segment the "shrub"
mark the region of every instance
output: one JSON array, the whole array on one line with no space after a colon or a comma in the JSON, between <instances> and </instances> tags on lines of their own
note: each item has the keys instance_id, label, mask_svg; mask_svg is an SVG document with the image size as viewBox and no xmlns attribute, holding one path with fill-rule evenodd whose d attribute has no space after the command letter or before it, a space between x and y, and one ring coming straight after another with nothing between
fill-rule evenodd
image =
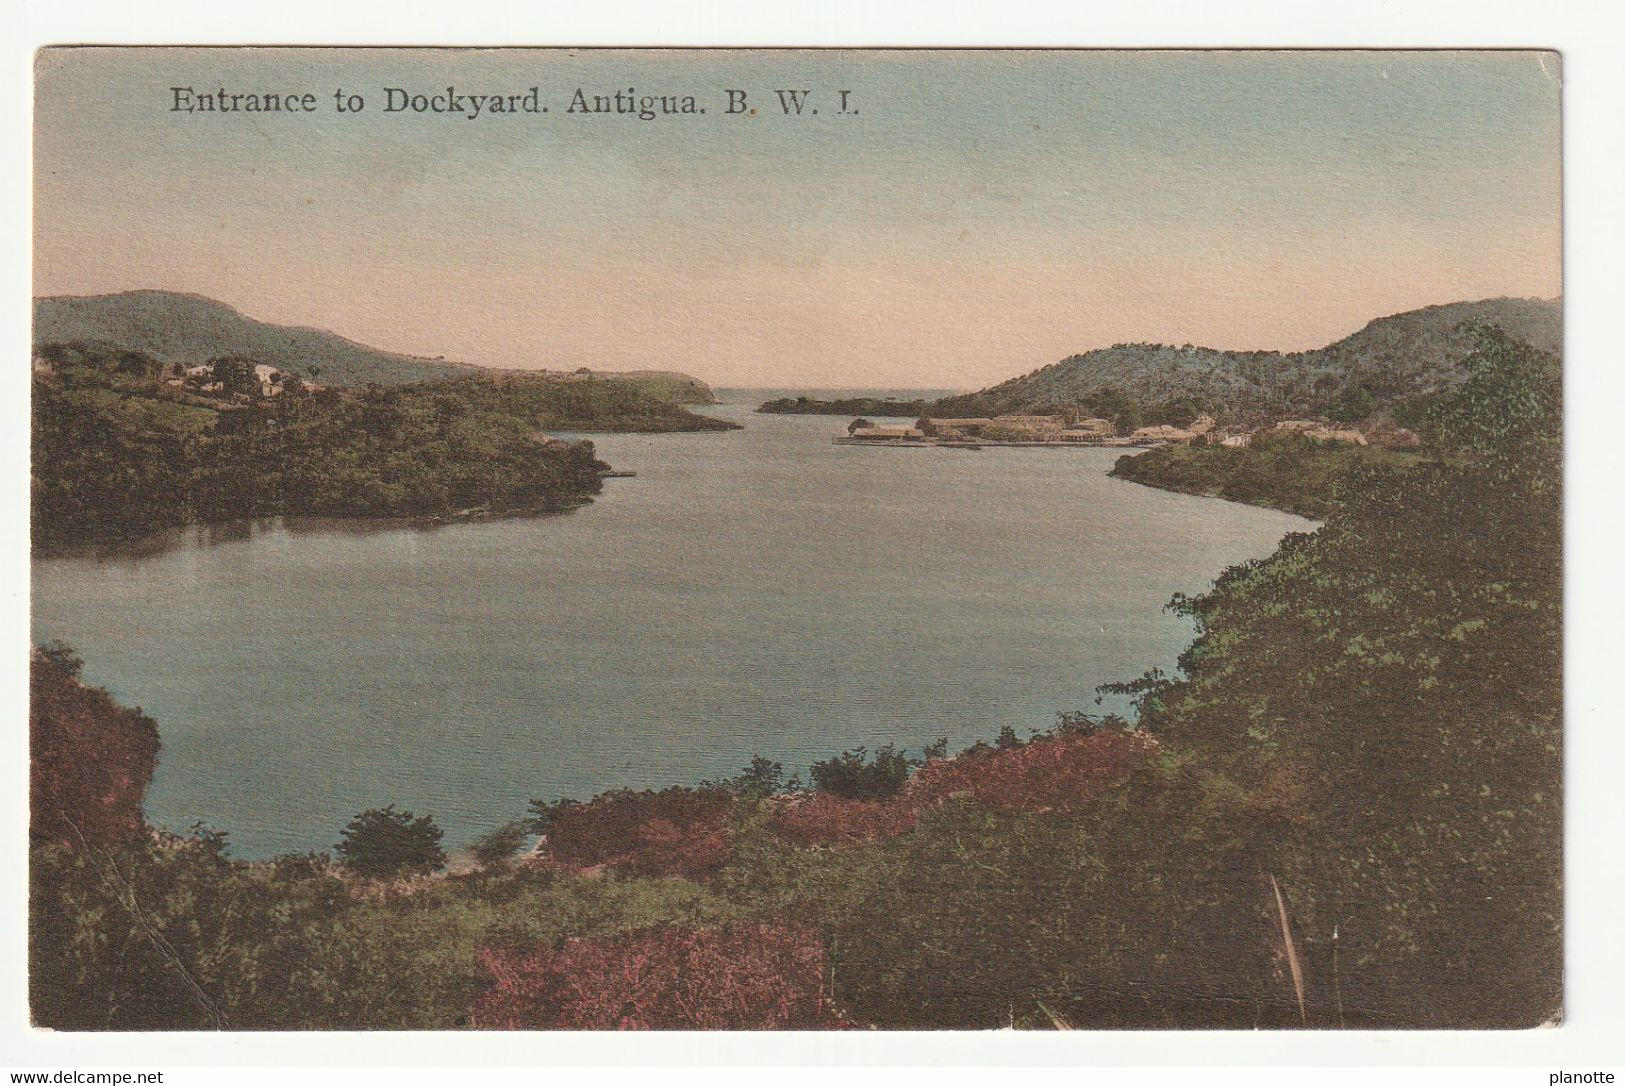
<instances>
[{"instance_id":1,"label":"shrub","mask_svg":"<svg viewBox=\"0 0 1625 1086\"><path fill-rule=\"evenodd\" d=\"M1377 401L1370 389L1363 386L1349 386L1342 391L1331 404L1327 412L1332 419L1339 422L1358 422L1370 416L1377 408Z\"/></svg>"},{"instance_id":2,"label":"shrub","mask_svg":"<svg viewBox=\"0 0 1625 1086\"><path fill-rule=\"evenodd\" d=\"M1032 813L958 801L923 809L916 829L888 845L883 877L863 880L858 898L829 919L835 995L855 1018L882 1029L1053 1028L1057 1016L1085 1028L1256 1028L1297 1023L1290 984L1275 977L1268 885L1257 874L1261 853L1272 838L1269 822L1223 805L1223 791L1210 792L1191 774L1152 771L1126 781L1122 793L1074 811ZM1024 759L1046 743L989 758L990 762Z\"/></svg>"},{"instance_id":3,"label":"shrub","mask_svg":"<svg viewBox=\"0 0 1625 1086\"><path fill-rule=\"evenodd\" d=\"M107 846L140 838L145 829L142 802L156 764L159 742L155 723L138 709L121 708L103 689L89 687L77 679L83 661L60 641L33 651L30 680L30 838L34 843L61 842Z\"/></svg>"},{"instance_id":4,"label":"shrub","mask_svg":"<svg viewBox=\"0 0 1625 1086\"><path fill-rule=\"evenodd\" d=\"M810 1029L839 1027L844 1023L825 996L826 956L821 940L813 933L784 926L755 926L706 930L661 928L596 939L573 939L558 948L521 951L484 950L479 958L491 977L491 986L470 1011L470 1026L481 1029Z\"/></svg>"},{"instance_id":5,"label":"shrub","mask_svg":"<svg viewBox=\"0 0 1625 1086\"><path fill-rule=\"evenodd\" d=\"M814 793L777 805L768 820L769 829L785 842L798 847L839 847L890 839L909 831L915 824L915 814L902 800L878 801L848 800L826 793Z\"/></svg>"},{"instance_id":6,"label":"shrub","mask_svg":"<svg viewBox=\"0 0 1625 1086\"><path fill-rule=\"evenodd\" d=\"M1181 655L1181 680L1158 695L1153 721L1168 741L1252 791L1275 787L1264 776L1278 766L1302 781L1303 809L1274 856L1293 915L1312 1013L1318 1001L1323 1023L1354 1007L1366 1018L1427 1028L1530 1028L1562 1012L1562 373L1559 359L1490 331L1463 364L1467 381L1429 412L1434 449L1403 471L1372 464L1344 476L1336 509L1314 535L1290 535L1272 557L1226 570L1206 596L1180 602L1178 610L1197 621L1197 640Z\"/></svg>"},{"instance_id":7,"label":"shrub","mask_svg":"<svg viewBox=\"0 0 1625 1086\"><path fill-rule=\"evenodd\" d=\"M869 800L882 799L896 795L902 790L914 763L889 743L876 752L871 762L865 747L860 747L811 766L810 774L817 790L849 799Z\"/></svg>"},{"instance_id":8,"label":"shrub","mask_svg":"<svg viewBox=\"0 0 1625 1086\"><path fill-rule=\"evenodd\" d=\"M916 775L907 795L916 808L953 796L964 796L985 806L1011 810L1076 809L1086 805L1106 791L1126 780L1160 748L1155 739L1141 732L1101 731L1088 734L1039 737L1024 746L1012 748L982 748L924 766Z\"/></svg>"},{"instance_id":9,"label":"shrub","mask_svg":"<svg viewBox=\"0 0 1625 1086\"><path fill-rule=\"evenodd\" d=\"M352 871L365 877L385 877L404 874L426 874L443 866L447 857L439 845L444 832L434 824L431 816L415 816L411 811L396 811L392 804L384 808L369 810L359 815L346 826L336 847L341 862Z\"/></svg>"},{"instance_id":10,"label":"shrub","mask_svg":"<svg viewBox=\"0 0 1625 1086\"><path fill-rule=\"evenodd\" d=\"M523 844L529 831L523 822L510 822L483 835L472 845L470 850L476 860L483 866L490 867L503 863L511 858Z\"/></svg>"},{"instance_id":11,"label":"shrub","mask_svg":"<svg viewBox=\"0 0 1625 1086\"><path fill-rule=\"evenodd\" d=\"M555 861L578 868L608 865L638 874L700 877L726 861L731 852L729 825L734 795L723 788L671 788L660 791L606 793L585 804L563 801L549 807L537 805L546 815L545 851Z\"/></svg>"},{"instance_id":12,"label":"shrub","mask_svg":"<svg viewBox=\"0 0 1625 1086\"><path fill-rule=\"evenodd\" d=\"M799 785L795 779L786 780L783 763L758 755L737 775L719 782L705 782L701 788L725 788L742 797L760 799L795 790Z\"/></svg>"}]
</instances>

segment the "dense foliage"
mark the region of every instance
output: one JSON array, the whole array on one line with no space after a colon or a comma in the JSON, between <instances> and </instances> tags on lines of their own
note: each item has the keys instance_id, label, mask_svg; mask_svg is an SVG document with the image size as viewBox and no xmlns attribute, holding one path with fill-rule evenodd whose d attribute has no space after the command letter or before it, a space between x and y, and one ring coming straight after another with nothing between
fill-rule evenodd
<instances>
[{"instance_id":1,"label":"dense foliage","mask_svg":"<svg viewBox=\"0 0 1625 1086\"><path fill-rule=\"evenodd\" d=\"M488 867L506 863L522 848L530 832L525 823L515 820L504 824L482 835L470 847L470 852L476 861Z\"/></svg>"},{"instance_id":2,"label":"dense foliage","mask_svg":"<svg viewBox=\"0 0 1625 1086\"><path fill-rule=\"evenodd\" d=\"M363 877L386 877L400 875L426 874L444 866L447 857L439 845L444 833L428 815L418 816L410 811L398 811L390 805L380 809L372 809L358 815L344 829L335 851L346 868Z\"/></svg>"},{"instance_id":3,"label":"dense foliage","mask_svg":"<svg viewBox=\"0 0 1625 1086\"><path fill-rule=\"evenodd\" d=\"M525 420L537 428L562 431L625 432L724 431L740 429L737 423L695 413L679 404L651 395L639 381L614 379L564 380L512 374L463 378L422 386L440 392L449 392L466 403L471 412L493 413Z\"/></svg>"},{"instance_id":4,"label":"dense foliage","mask_svg":"<svg viewBox=\"0 0 1625 1086\"><path fill-rule=\"evenodd\" d=\"M967 751L952 759L933 760L921 768L912 780L909 793L911 801L919 807L940 799L965 798L990 808L1035 811L1060 810L1085 807L1129 777L1159 751L1159 743L1145 732L1113 730L1080 735L1068 734L1045 736L1025 744L1013 743Z\"/></svg>"},{"instance_id":5,"label":"dense foliage","mask_svg":"<svg viewBox=\"0 0 1625 1086\"><path fill-rule=\"evenodd\" d=\"M1305 799L1301 822L1281 844L1283 879L1305 930L1311 984L1325 1020L1348 1014L1418 1025L1535 1025L1560 1007L1562 615L1561 380L1557 359L1497 333L1482 333L1461 391L1436 409L1432 425L1452 455L1402 470L1364 465L1344 482L1341 504L1316 534L1290 536L1273 557L1227 570L1212 593L1177 605L1198 622L1199 637L1181 659L1185 679L1146 692L1146 724L1247 787L1267 777L1296 781Z\"/></svg>"},{"instance_id":6,"label":"dense foliage","mask_svg":"<svg viewBox=\"0 0 1625 1086\"><path fill-rule=\"evenodd\" d=\"M776 926L751 926L704 930L664 928L590 940L570 940L561 947L512 952L484 951L480 959L492 978L492 988L481 997L470 1016L470 1026L480 1029L822 1029L842 1026L825 993L825 948L816 933Z\"/></svg>"},{"instance_id":7,"label":"dense foliage","mask_svg":"<svg viewBox=\"0 0 1625 1086\"><path fill-rule=\"evenodd\" d=\"M722 788L671 788L660 791L620 791L603 794L586 804L563 800L551 805L532 803L533 825L544 834L543 854L552 860L578 870L605 865L647 875L671 874L697 878L727 860L731 848L730 817L734 794Z\"/></svg>"},{"instance_id":8,"label":"dense foliage","mask_svg":"<svg viewBox=\"0 0 1625 1086\"><path fill-rule=\"evenodd\" d=\"M975 418L1027 413L1052 415L1069 424L1083 418L1103 418L1111 421L1118 436L1126 436L1142 426L1168 425L1179 427L1189 426L1201 413L1223 412L1218 404L1200 397L1176 396L1157 399L1140 399L1111 384L1105 384L1036 403L1012 387L1000 386L994 389L948 397L933 404L931 413L938 418L968 417ZM1032 436L1027 427L985 427L981 435L994 440L1023 440Z\"/></svg>"},{"instance_id":9,"label":"dense foliage","mask_svg":"<svg viewBox=\"0 0 1625 1086\"><path fill-rule=\"evenodd\" d=\"M33 488L35 542L45 545L124 539L183 524L275 515L384 516L423 517L558 510L582 503L600 488L601 464L589 443L547 440L539 431L726 429L734 424L699 416L621 382L469 377L419 384L307 393L291 381L289 393L259 402L227 389L215 400L166 382L167 368L146 356L101 344L46 345L39 350L52 369L34 381ZM220 359L216 377L229 387L235 378L257 389L249 359Z\"/></svg>"},{"instance_id":10,"label":"dense foliage","mask_svg":"<svg viewBox=\"0 0 1625 1086\"><path fill-rule=\"evenodd\" d=\"M848 799L874 800L896 795L904 786L914 762L903 752L890 743L870 756L866 748L845 751L835 757L813 764L809 770L815 789Z\"/></svg>"},{"instance_id":11,"label":"dense foliage","mask_svg":"<svg viewBox=\"0 0 1625 1086\"><path fill-rule=\"evenodd\" d=\"M911 418L927 413L937 401L923 399L901 400L893 398L855 397L821 400L803 396L774 399L763 403L757 408L757 412L785 414L819 414L859 416L866 415L893 418Z\"/></svg>"},{"instance_id":12,"label":"dense foliage","mask_svg":"<svg viewBox=\"0 0 1625 1086\"><path fill-rule=\"evenodd\" d=\"M768 827L779 839L797 847L840 847L886 840L899 836L915 827L917 816L911 805L897 798L883 801L846 799L821 791L799 796L792 801L776 805L768 818Z\"/></svg>"},{"instance_id":13,"label":"dense foliage","mask_svg":"<svg viewBox=\"0 0 1625 1086\"><path fill-rule=\"evenodd\" d=\"M58 842L88 847L113 847L138 838L146 831L142 803L156 765L159 743L155 722L139 710L118 706L106 692L78 682L82 662L65 644L53 643L33 651L30 672L30 840L35 843Z\"/></svg>"},{"instance_id":14,"label":"dense foliage","mask_svg":"<svg viewBox=\"0 0 1625 1086\"><path fill-rule=\"evenodd\" d=\"M1375 458L1348 467L1320 530L1288 537L1273 556L1227 570L1208 594L1173 601L1198 631L1173 677L1155 673L1113 688L1138 700L1136 722L1066 713L1051 731L1021 740L1012 724L966 752L849 751L819 764L811 791L796 790L766 758L724 784L535 804L527 830L545 835L534 859L414 880L361 878L320 856L234 862L218 834L158 835L93 847L52 837L32 851L31 985L35 1020L58 1028L658 1028L861 1025L893 1028L1291 1026L1507 1027L1536 1025L1561 1013L1561 402L1557 359L1498 333L1481 333L1456 393L1437 402L1428 423L1438 446L1403 466Z\"/></svg>"},{"instance_id":15,"label":"dense foliage","mask_svg":"<svg viewBox=\"0 0 1625 1086\"><path fill-rule=\"evenodd\" d=\"M1312 518L1323 518L1339 505L1339 485L1357 467L1381 466L1399 469L1418 462L1421 454L1407 450L1314 441L1297 432L1275 432L1261 435L1242 447L1167 445L1120 457L1110 474L1136 483L1184 493L1214 497L1277 509Z\"/></svg>"},{"instance_id":16,"label":"dense foliage","mask_svg":"<svg viewBox=\"0 0 1625 1086\"><path fill-rule=\"evenodd\" d=\"M1221 407L1221 415L1275 418L1325 414L1350 421L1379 411L1394 415L1405 426L1413 405L1453 392L1462 383L1459 361L1475 348L1473 326L1495 327L1542 350L1555 351L1561 348L1561 304L1553 300L1500 298L1429 307L1377 319L1358 331L1326 347L1302 352L1226 351L1185 344L1125 343L1076 355L967 396L941 402L933 413L967 415L1031 411L1081 403L1106 391L1141 406L1193 400ZM1095 403L1092 413L1118 419L1109 405ZM1164 421L1148 418L1142 425Z\"/></svg>"}]
</instances>

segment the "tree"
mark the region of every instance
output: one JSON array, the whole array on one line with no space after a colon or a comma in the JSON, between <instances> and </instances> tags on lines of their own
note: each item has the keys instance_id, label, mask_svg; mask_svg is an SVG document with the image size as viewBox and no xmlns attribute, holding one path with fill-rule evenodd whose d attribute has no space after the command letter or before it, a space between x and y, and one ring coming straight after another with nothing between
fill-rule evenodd
<instances>
[{"instance_id":1,"label":"tree","mask_svg":"<svg viewBox=\"0 0 1625 1086\"><path fill-rule=\"evenodd\" d=\"M1141 427L1144 417L1140 408L1133 403L1129 403L1120 410L1114 417L1114 422L1119 436L1128 436L1136 429Z\"/></svg>"},{"instance_id":2,"label":"tree","mask_svg":"<svg viewBox=\"0 0 1625 1086\"><path fill-rule=\"evenodd\" d=\"M513 820L481 836L470 848L475 858L482 866L491 867L504 863L510 859L523 844L529 831L524 823Z\"/></svg>"},{"instance_id":3,"label":"tree","mask_svg":"<svg viewBox=\"0 0 1625 1086\"><path fill-rule=\"evenodd\" d=\"M1370 390L1363 386L1349 386L1338 395L1331 405L1328 413L1333 420L1341 422L1355 422L1365 419L1376 410L1377 402Z\"/></svg>"},{"instance_id":4,"label":"tree","mask_svg":"<svg viewBox=\"0 0 1625 1086\"><path fill-rule=\"evenodd\" d=\"M1273 557L1230 568L1202 598L1176 599L1173 609L1196 620L1197 639L1180 658L1180 678L1140 686L1141 723L1219 774L1254 806L1278 806L1286 817L1269 827L1265 852L1293 913L1311 1011L1324 1022L1350 1016L1431 1028L1533 1027L1561 1010L1562 950L1562 558L1561 363L1557 358L1491 330L1463 362L1467 380L1429 414L1437 456L1408 467L1366 465L1345 475L1336 507L1314 535L1289 535Z\"/></svg>"},{"instance_id":5,"label":"tree","mask_svg":"<svg viewBox=\"0 0 1625 1086\"><path fill-rule=\"evenodd\" d=\"M418 817L410 811L396 811L393 804L381 809L371 809L357 816L344 829L341 840L335 847L342 864L363 877L384 877L403 874L427 874L443 866L447 857L439 845L443 832L429 815Z\"/></svg>"},{"instance_id":6,"label":"tree","mask_svg":"<svg viewBox=\"0 0 1625 1086\"><path fill-rule=\"evenodd\" d=\"M105 690L88 686L79 678L83 662L71 647L57 640L34 650L30 671L30 836L32 843L60 842L84 846L108 847L138 840L146 830L142 801L156 764L159 742L155 722L141 711L117 705Z\"/></svg>"},{"instance_id":7,"label":"tree","mask_svg":"<svg viewBox=\"0 0 1625 1086\"><path fill-rule=\"evenodd\" d=\"M819 790L849 799L871 800L884 798L898 794L907 780L909 772L914 762L892 745L888 745L875 752L872 762L865 747L846 751L830 759L813 764L810 771L815 787Z\"/></svg>"},{"instance_id":8,"label":"tree","mask_svg":"<svg viewBox=\"0 0 1625 1086\"><path fill-rule=\"evenodd\" d=\"M783 764L757 754L737 776L723 782L723 786L742 796L752 798L765 798L787 791L787 786Z\"/></svg>"},{"instance_id":9,"label":"tree","mask_svg":"<svg viewBox=\"0 0 1625 1086\"><path fill-rule=\"evenodd\" d=\"M81 673L84 663L83 659L71 645L60 639L53 639L37 647L37 651L44 661L55 667L67 677L77 679Z\"/></svg>"},{"instance_id":10,"label":"tree","mask_svg":"<svg viewBox=\"0 0 1625 1086\"><path fill-rule=\"evenodd\" d=\"M256 363L252 359L234 356L213 359L209 363L211 376L222 385L222 391L228 395L241 394L253 397L260 393L260 385L256 372Z\"/></svg>"}]
</instances>

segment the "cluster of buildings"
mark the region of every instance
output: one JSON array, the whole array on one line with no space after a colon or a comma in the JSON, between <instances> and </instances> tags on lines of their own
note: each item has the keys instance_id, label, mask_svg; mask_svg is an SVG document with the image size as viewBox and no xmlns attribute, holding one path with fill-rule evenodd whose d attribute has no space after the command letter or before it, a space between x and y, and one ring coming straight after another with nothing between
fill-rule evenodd
<instances>
[{"instance_id":1,"label":"cluster of buildings","mask_svg":"<svg viewBox=\"0 0 1625 1086\"><path fill-rule=\"evenodd\" d=\"M1363 446L1378 445L1389 447L1414 447L1421 444L1421 437L1412 431L1389 423L1361 429L1346 426L1340 427L1314 420L1286 420L1252 431L1227 434L1217 443L1229 446L1242 446L1250 444L1258 435L1270 433L1297 433L1312 441L1323 443L1340 443Z\"/></svg>"},{"instance_id":2,"label":"cluster of buildings","mask_svg":"<svg viewBox=\"0 0 1625 1086\"><path fill-rule=\"evenodd\" d=\"M254 363L253 376L258 385L258 399L268 399L282 395L290 390L319 391L321 387L281 369L262 363ZM210 362L185 368L181 375L166 379L167 385L205 394L223 395L226 391L224 380L216 372L214 364Z\"/></svg>"},{"instance_id":3,"label":"cluster of buildings","mask_svg":"<svg viewBox=\"0 0 1625 1086\"><path fill-rule=\"evenodd\" d=\"M870 442L973 443L977 442L1127 444L1128 440L1117 438L1115 425L1107 419L1083 419L1069 423L1059 416L1010 414L989 418L921 418L914 426L860 425L849 427L849 440Z\"/></svg>"},{"instance_id":4,"label":"cluster of buildings","mask_svg":"<svg viewBox=\"0 0 1625 1086\"><path fill-rule=\"evenodd\" d=\"M1103 418L1086 418L1069 421L1057 415L1007 414L994 417L960 418L921 418L913 426L860 424L850 426L847 441L895 444L900 443L961 444L995 443L1002 444L1064 444L1114 446L1132 446L1171 442L1188 443L1212 430L1215 421L1209 416L1203 415L1185 429L1163 426L1142 428L1126 436L1119 436L1114 422Z\"/></svg>"},{"instance_id":5,"label":"cluster of buildings","mask_svg":"<svg viewBox=\"0 0 1625 1086\"><path fill-rule=\"evenodd\" d=\"M1285 420L1256 429L1220 429L1211 415L1202 414L1185 427L1158 425L1139 428L1122 437L1111 420L1092 417L1069 422L1063 416L1010 414L987 418L921 418L913 425L876 425L859 419L848 428L848 437L836 440L845 443L912 444L1064 444L1102 446L1143 446L1167 444L1246 446L1261 434L1293 432L1313 441L1365 445L1375 443L1403 446L1419 444L1418 436L1407 430L1390 427L1369 433L1355 428L1338 428L1324 422L1312 420Z\"/></svg>"}]
</instances>

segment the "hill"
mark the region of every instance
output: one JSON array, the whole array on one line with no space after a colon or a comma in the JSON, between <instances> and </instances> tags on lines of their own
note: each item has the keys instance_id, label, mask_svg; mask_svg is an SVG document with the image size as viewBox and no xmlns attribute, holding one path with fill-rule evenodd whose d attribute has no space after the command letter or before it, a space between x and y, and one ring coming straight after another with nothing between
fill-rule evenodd
<instances>
[{"instance_id":1,"label":"hill","mask_svg":"<svg viewBox=\"0 0 1625 1086\"><path fill-rule=\"evenodd\" d=\"M109 295L44 297L34 299L34 345L58 343L106 343L145 355L162 363L200 364L223 355L246 357L329 385L400 384L487 372L486 368L379 350L320 329L278 325L255 320L218 301L198 295L157 290L142 290ZM654 399L676 404L708 404L716 402L708 385L686 374L653 370L561 374L542 371L506 370L498 372L545 376L562 381L615 381L632 385Z\"/></svg>"},{"instance_id":2,"label":"hill","mask_svg":"<svg viewBox=\"0 0 1625 1086\"><path fill-rule=\"evenodd\" d=\"M1459 385L1464 378L1457 364L1475 345L1464 325L1489 325L1548 353L1562 353L1562 316L1560 300L1502 298L1433 306L1373 320L1362 329L1326 347L1303 352L1227 351L1187 345L1121 344L1080 354L978 392L939 401L937 414L982 415L1081 404L1104 398L1122 398L1146 406L1188 399L1243 415L1327 414L1360 417L1379 412L1401 418L1418 413L1429 401Z\"/></svg>"},{"instance_id":3,"label":"hill","mask_svg":"<svg viewBox=\"0 0 1625 1086\"><path fill-rule=\"evenodd\" d=\"M596 377L633 383L650 396L671 403L689 405L710 405L718 402L710 386L696 378L679 372L654 370L637 370L611 373L596 373Z\"/></svg>"},{"instance_id":4,"label":"hill","mask_svg":"<svg viewBox=\"0 0 1625 1086\"><path fill-rule=\"evenodd\" d=\"M197 295L144 289L112 295L43 297L34 299L34 344L98 341L112 343L166 363L200 364L221 355L248 357L283 370L309 376L311 366L319 367L318 382L331 385L400 384L466 373L475 369L443 361L388 352L365 346L325 330L276 325L255 320L218 301Z\"/></svg>"},{"instance_id":5,"label":"hill","mask_svg":"<svg viewBox=\"0 0 1625 1086\"><path fill-rule=\"evenodd\" d=\"M393 861L394 876L319 852L251 862L230 858L226 836L199 822L187 838L137 824L136 810L152 772L153 726L81 681L71 648L47 644L32 657L31 778L35 831L31 840L28 984L34 1025L58 1030L760 1028L1037 1029L1532 1028L1563 1016L1562 368L1555 357L1494 333L1466 360L1467 380L1434 411L1438 444L1407 466L1378 462L1351 473L1318 531L1287 535L1273 556L1231 567L1200 597L1175 596L1168 607L1195 627L1177 670L1099 688L1135 699L1135 720L1063 711L1052 730L1020 738L1025 713L989 711L998 739L949 755L945 738L918 752L846 750L810 767L810 790L765 756L724 781L564 800L540 779L527 816L478 844L480 870L413 875L411 857ZM423 429L465 421L445 404L396 404L400 389L327 395L413 416ZM918 736L933 723L930 701L916 707ZM527 833L541 835L538 849L517 855Z\"/></svg>"},{"instance_id":6,"label":"hill","mask_svg":"<svg viewBox=\"0 0 1625 1086\"><path fill-rule=\"evenodd\" d=\"M316 390L293 377L262 387L241 359L218 360L207 374L182 377L169 364L111 343L40 343L33 361L33 524L35 544L49 550L127 540L181 525L280 515L446 519L470 516L519 515L574 508L598 491L605 465L595 459L591 442L553 440L544 431L658 432L735 429L736 425L654 397L629 380L564 380L472 368L452 370L460 376L425 382Z\"/></svg>"}]
</instances>

